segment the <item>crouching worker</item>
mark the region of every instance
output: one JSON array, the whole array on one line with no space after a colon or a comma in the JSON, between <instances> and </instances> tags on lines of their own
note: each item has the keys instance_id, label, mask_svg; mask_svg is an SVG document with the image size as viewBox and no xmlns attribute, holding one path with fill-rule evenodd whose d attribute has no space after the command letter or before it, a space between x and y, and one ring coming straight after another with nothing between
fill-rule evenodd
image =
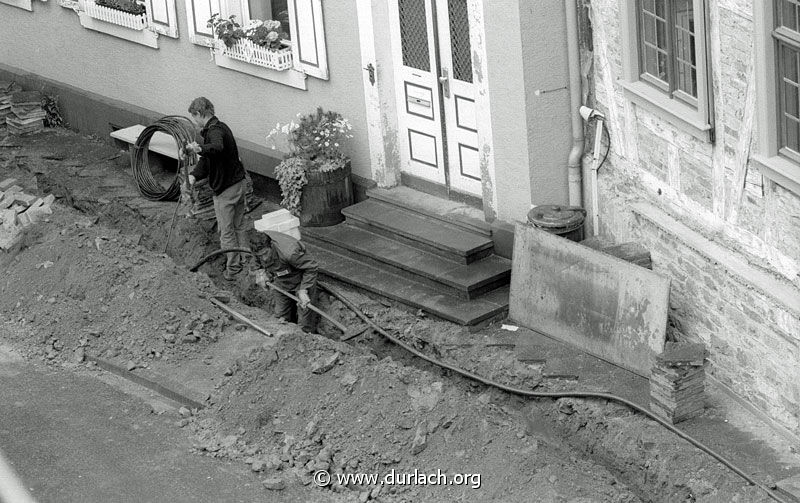
<instances>
[{"instance_id":1,"label":"crouching worker","mask_svg":"<svg viewBox=\"0 0 800 503\"><path fill-rule=\"evenodd\" d=\"M305 245L293 237L277 232L265 232L267 242L260 246L254 246L256 261L252 265L251 273L255 276L255 283L266 289L267 281L282 289L295 295L300 301L298 306L288 297L272 289L275 309L275 315L287 321L298 323L304 332L315 333L317 325L317 314L308 308L308 304L316 302L318 263L306 253Z\"/></svg>"}]
</instances>

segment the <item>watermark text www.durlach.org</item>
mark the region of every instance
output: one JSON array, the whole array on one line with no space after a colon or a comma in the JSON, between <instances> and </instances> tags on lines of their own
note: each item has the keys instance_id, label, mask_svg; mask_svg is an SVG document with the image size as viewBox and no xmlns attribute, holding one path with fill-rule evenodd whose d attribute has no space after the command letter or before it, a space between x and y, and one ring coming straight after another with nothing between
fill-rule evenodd
<instances>
[{"instance_id":1,"label":"watermark text www.durlach.org","mask_svg":"<svg viewBox=\"0 0 800 503\"><path fill-rule=\"evenodd\" d=\"M434 472L422 472L415 468L413 472L400 472L394 469L382 476L376 473L331 474L327 471L321 470L314 473L313 479L315 484L320 487L336 484L346 486L352 484L361 486L366 485L403 486L407 485L422 486L432 485L447 486L468 486L474 489L481 488L481 474L466 474L458 473L449 475L438 469Z\"/></svg>"}]
</instances>

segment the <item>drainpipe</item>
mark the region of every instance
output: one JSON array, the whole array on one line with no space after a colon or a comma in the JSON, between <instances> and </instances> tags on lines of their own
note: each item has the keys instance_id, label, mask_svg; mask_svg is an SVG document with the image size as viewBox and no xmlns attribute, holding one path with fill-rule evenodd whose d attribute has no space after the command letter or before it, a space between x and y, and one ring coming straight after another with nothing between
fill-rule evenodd
<instances>
[{"instance_id":1,"label":"drainpipe","mask_svg":"<svg viewBox=\"0 0 800 503\"><path fill-rule=\"evenodd\" d=\"M568 160L568 185L569 205L574 206L582 206L583 202L582 191L582 158L584 150L584 127L582 118L579 112L581 104L581 65L578 38L578 13L577 0L566 0L566 29L568 56L570 100L570 107L573 143Z\"/></svg>"}]
</instances>

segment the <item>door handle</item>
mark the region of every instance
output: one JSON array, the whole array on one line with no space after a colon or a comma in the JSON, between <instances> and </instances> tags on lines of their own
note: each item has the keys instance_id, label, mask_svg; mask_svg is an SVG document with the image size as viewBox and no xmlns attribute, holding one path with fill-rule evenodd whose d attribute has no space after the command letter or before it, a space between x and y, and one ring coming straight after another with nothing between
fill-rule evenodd
<instances>
[{"instance_id":1,"label":"door handle","mask_svg":"<svg viewBox=\"0 0 800 503\"><path fill-rule=\"evenodd\" d=\"M442 66L438 80L440 84L442 93L445 98L449 98L450 96L449 82L448 69Z\"/></svg>"}]
</instances>

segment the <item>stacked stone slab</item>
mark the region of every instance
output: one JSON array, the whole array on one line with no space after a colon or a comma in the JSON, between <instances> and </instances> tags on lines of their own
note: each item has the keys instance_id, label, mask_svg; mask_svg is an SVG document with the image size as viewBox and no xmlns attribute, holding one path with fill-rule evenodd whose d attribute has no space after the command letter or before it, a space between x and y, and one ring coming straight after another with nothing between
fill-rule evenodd
<instances>
[{"instance_id":1,"label":"stacked stone slab","mask_svg":"<svg viewBox=\"0 0 800 503\"><path fill-rule=\"evenodd\" d=\"M16 184L16 179L9 178L0 182L0 249L8 250L19 242L22 230L46 217L46 215L52 214L51 205L56 198L51 194L43 198L25 193L22 188Z\"/></svg>"},{"instance_id":2,"label":"stacked stone slab","mask_svg":"<svg viewBox=\"0 0 800 503\"><path fill-rule=\"evenodd\" d=\"M40 92L36 91L21 91L11 95L10 104L11 115L6 117L6 121L9 132L16 135L39 132L44 129L44 121L46 114L42 106L42 96Z\"/></svg>"},{"instance_id":3,"label":"stacked stone slab","mask_svg":"<svg viewBox=\"0 0 800 503\"><path fill-rule=\"evenodd\" d=\"M656 363L651 372L650 384L651 400L650 408L654 414L674 424L699 415L704 411L704 395L705 361L708 353L703 344L668 342L663 353L656 358Z\"/></svg>"},{"instance_id":4,"label":"stacked stone slab","mask_svg":"<svg viewBox=\"0 0 800 503\"><path fill-rule=\"evenodd\" d=\"M11 115L11 98L12 94L21 91L21 87L14 82L0 81L0 126L5 126L7 117Z\"/></svg>"}]
</instances>

